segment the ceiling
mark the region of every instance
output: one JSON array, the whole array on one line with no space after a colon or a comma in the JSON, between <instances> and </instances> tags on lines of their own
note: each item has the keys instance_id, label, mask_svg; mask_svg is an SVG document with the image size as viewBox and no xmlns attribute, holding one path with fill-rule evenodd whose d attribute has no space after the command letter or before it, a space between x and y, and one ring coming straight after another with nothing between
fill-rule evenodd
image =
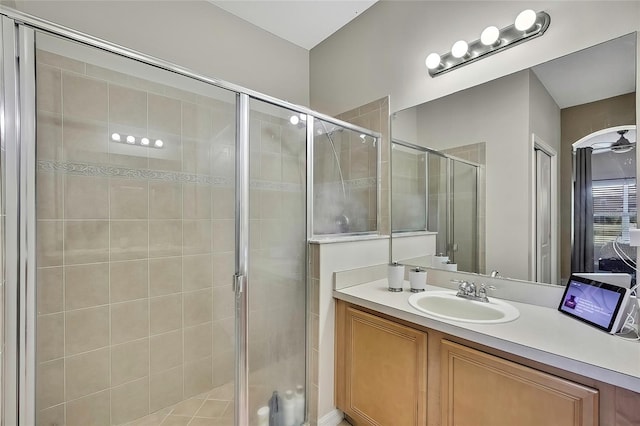
<instances>
[{"instance_id":1,"label":"ceiling","mask_svg":"<svg viewBox=\"0 0 640 426\"><path fill-rule=\"evenodd\" d=\"M565 108L628 93L635 92L636 74L636 34L630 34L539 65L531 68L561 109Z\"/></svg>"},{"instance_id":2,"label":"ceiling","mask_svg":"<svg viewBox=\"0 0 640 426\"><path fill-rule=\"evenodd\" d=\"M531 68L561 109L635 91L636 56L635 34L630 34L548 62ZM211 3L283 39L309 50L337 31L374 4L378 0L246 0L207 0ZM615 80L606 76L616 75Z\"/></svg>"},{"instance_id":3,"label":"ceiling","mask_svg":"<svg viewBox=\"0 0 640 426\"><path fill-rule=\"evenodd\" d=\"M361 13L374 4L378 0L298 0L280 1L262 0L236 1L228 0L224 1L208 0L213 4L277 36L309 50L337 31Z\"/></svg>"}]
</instances>

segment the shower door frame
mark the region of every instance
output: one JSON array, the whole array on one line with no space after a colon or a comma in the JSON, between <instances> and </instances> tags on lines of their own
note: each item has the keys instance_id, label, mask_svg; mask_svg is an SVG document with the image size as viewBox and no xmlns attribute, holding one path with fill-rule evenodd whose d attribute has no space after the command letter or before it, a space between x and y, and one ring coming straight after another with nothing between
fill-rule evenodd
<instances>
[{"instance_id":1,"label":"shower door frame","mask_svg":"<svg viewBox=\"0 0 640 426\"><path fill-rule=\"evenodd\" d=\"M235 327L238 333L235 337L236 378L235 389L235 425L247 425L249 417L248 394L248 292L251 287L248 274L249 256L248 238L249 234L249 100L254 99L308 115L306 134L307 165L312 164L313 128L314 117L381 140L381 134L288 102L221 80L204 76L188 69L0 5L2 39L1 56L0 136L6 159L6 168L3 172L6 200L5 234L3 243L7 267L4 286L3 317L5 333L2 352L1 401L2 405L0 425L32 426L35 422L36 310L35 279L36 216L35 211L35 109L35 35L37 31L112 53L236 93L236 222L235 273L232 278L236 297ZM308 166L306 172L307 207L306 212L306 242L312 237L312 167ZM308 309L306 309L306 319L305 420L308 419L309 382L311 361ZM305 272L305 284L308 289L308 251ZM306 303L308 308L310 294L307 290Z\"/></svg>"}]
</instances>

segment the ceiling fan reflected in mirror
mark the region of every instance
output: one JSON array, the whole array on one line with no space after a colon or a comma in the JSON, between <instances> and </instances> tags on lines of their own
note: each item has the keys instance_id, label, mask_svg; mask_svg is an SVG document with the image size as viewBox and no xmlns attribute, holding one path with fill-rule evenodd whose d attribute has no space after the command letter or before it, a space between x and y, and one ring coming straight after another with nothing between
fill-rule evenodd
<instances>
[{"instance_id":1,"label":"ceiling fan reflected in mirror","mask_svg":"<svg viewBox=\"0 0 640 426\"><path fill-rule=\"evenodd\" d=\"M616 153L625 153L631 151L635 146L635 141L631 142L624 136L629 130L618 130L616 133L620 135L619 139L614 142L597 142L591 145L595 153L596 152L605 152L610 151Z\"/></svg>"}]
</instances>

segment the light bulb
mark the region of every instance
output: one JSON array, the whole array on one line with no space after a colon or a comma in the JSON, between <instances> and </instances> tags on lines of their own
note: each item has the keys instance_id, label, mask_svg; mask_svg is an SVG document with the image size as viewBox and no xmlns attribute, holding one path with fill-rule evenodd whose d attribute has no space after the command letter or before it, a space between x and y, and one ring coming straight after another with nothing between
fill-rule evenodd
<instances>
[{"instance_id":1,"label":"light bulb","mask_svg":"<svg viewBox=\"0 0 640 426\"><path fill-rule=\"evenodd\" d=\"M431 70L439 67L441 63L441 58L439 54L435 53L431 53L426 57L425 64L427 68Z\"/></svg>"},{"instance_id":2,"label":"light bulb","mask_svg":"<svg viewBox=\"0 0 640 426\"><path fill-rule=\"evenodd\" d=\"M113 133L111 136L112 140L115 141L120 141L121 139L121 137L119 133Z\"/></svg>"},{"instance_id":3,"label":"light bulb","mask_svg":"<svg viewBox=\"0 0 640 426\"><path fill-rule=\"evenodd\" d=\"M148 146L150 142L148 138L144 137L141 140L141 145Z\"/></svg>"},{"instance_id":4,"label":"light bulb","mask_svg":"<svg viewBox=\"0 0 640 426\"><path fill-rule=\"evenodd\" d=\"M482 43L486 46L493 46L498 41L500 33L499 29L495 26L489 26L482 31L480 39Z\"/></svg>"},{"instance_id":5,"label":"light bulb","mask_svg":"<svg viewBox=\"0 0 640 426\"><path fill-rule=\"evenodd\" d=\"M520 31L526 31L530 29L535 23L537 16L534 10L528 9L519 13L515 20L515 28Z\"/></svg>"},{"instance_id":6,"label":"light bulb","mask_svg":"<svg viewBox=\"0 0 640 426\"><path fill-rule=\"evenodd\" d=\"M154 144L155 146L155 147L159 148L163 147L163 141L159 139L157 139Z\"/></svg>"},{"instance_id":7,"label":"light bulb","mask_svg":"<svg viewBox=\"0 0 640 426\"><path fill-rule=\"evenodd\" d=\"M307 115L302 113L300 113L299 116L300 120L304 122L306 122L307 118Z\"/></svg>"},{"instance_id":8,"label":"light bulb","mask_svg":"<svg viewBox=\"0 0 640 426\"><path fill-rule=\"evenodd\" d=\"M131 144L135 144L135 140L136 140L134 136L129 135L126 139L127 143Z\"/></svg>"},{"instance_id":9,"label":"light bulb","mask_svg":"<svg viewBox=\"0 0 640 426\"><path fill-rule=\"evenodd\" d=\"M299 117L296 115L292 115L289 120L292 125L297 125L299 122Z\"/></svg>"},{"instance_id":10,"label":"light bulb","mask_svg":"<svg viewBox=\"0 0 640 426\"><path fill-rule=\"evenodd\" d=\"M468 50L468 46L467 42L463 40L458 40L460 41L455 42L452 47L451 50L451 54L456 58L461 58L465 56L467 54Z\"/></svg>"}]
</instances>

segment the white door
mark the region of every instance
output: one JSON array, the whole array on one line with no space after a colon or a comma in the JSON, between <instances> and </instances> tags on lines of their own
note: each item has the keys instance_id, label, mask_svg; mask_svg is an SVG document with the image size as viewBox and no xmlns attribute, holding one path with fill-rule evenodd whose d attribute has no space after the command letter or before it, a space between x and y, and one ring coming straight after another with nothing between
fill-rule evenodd
<instances>
[{"instance_id":1,"label":"white door","mask_svg":"<svg viewBox=\"0 0 640 426\"><path fill-rule=\"evenodd\" d=\"M536 173L535 187L536 195L536 261L535 270L536 272L535 281L548 283L552 282L552 264L551 211L551 197L552 193L551 188L551 157L544 151L537 149L535 151Z\"/></svg>"}]
</instances>

